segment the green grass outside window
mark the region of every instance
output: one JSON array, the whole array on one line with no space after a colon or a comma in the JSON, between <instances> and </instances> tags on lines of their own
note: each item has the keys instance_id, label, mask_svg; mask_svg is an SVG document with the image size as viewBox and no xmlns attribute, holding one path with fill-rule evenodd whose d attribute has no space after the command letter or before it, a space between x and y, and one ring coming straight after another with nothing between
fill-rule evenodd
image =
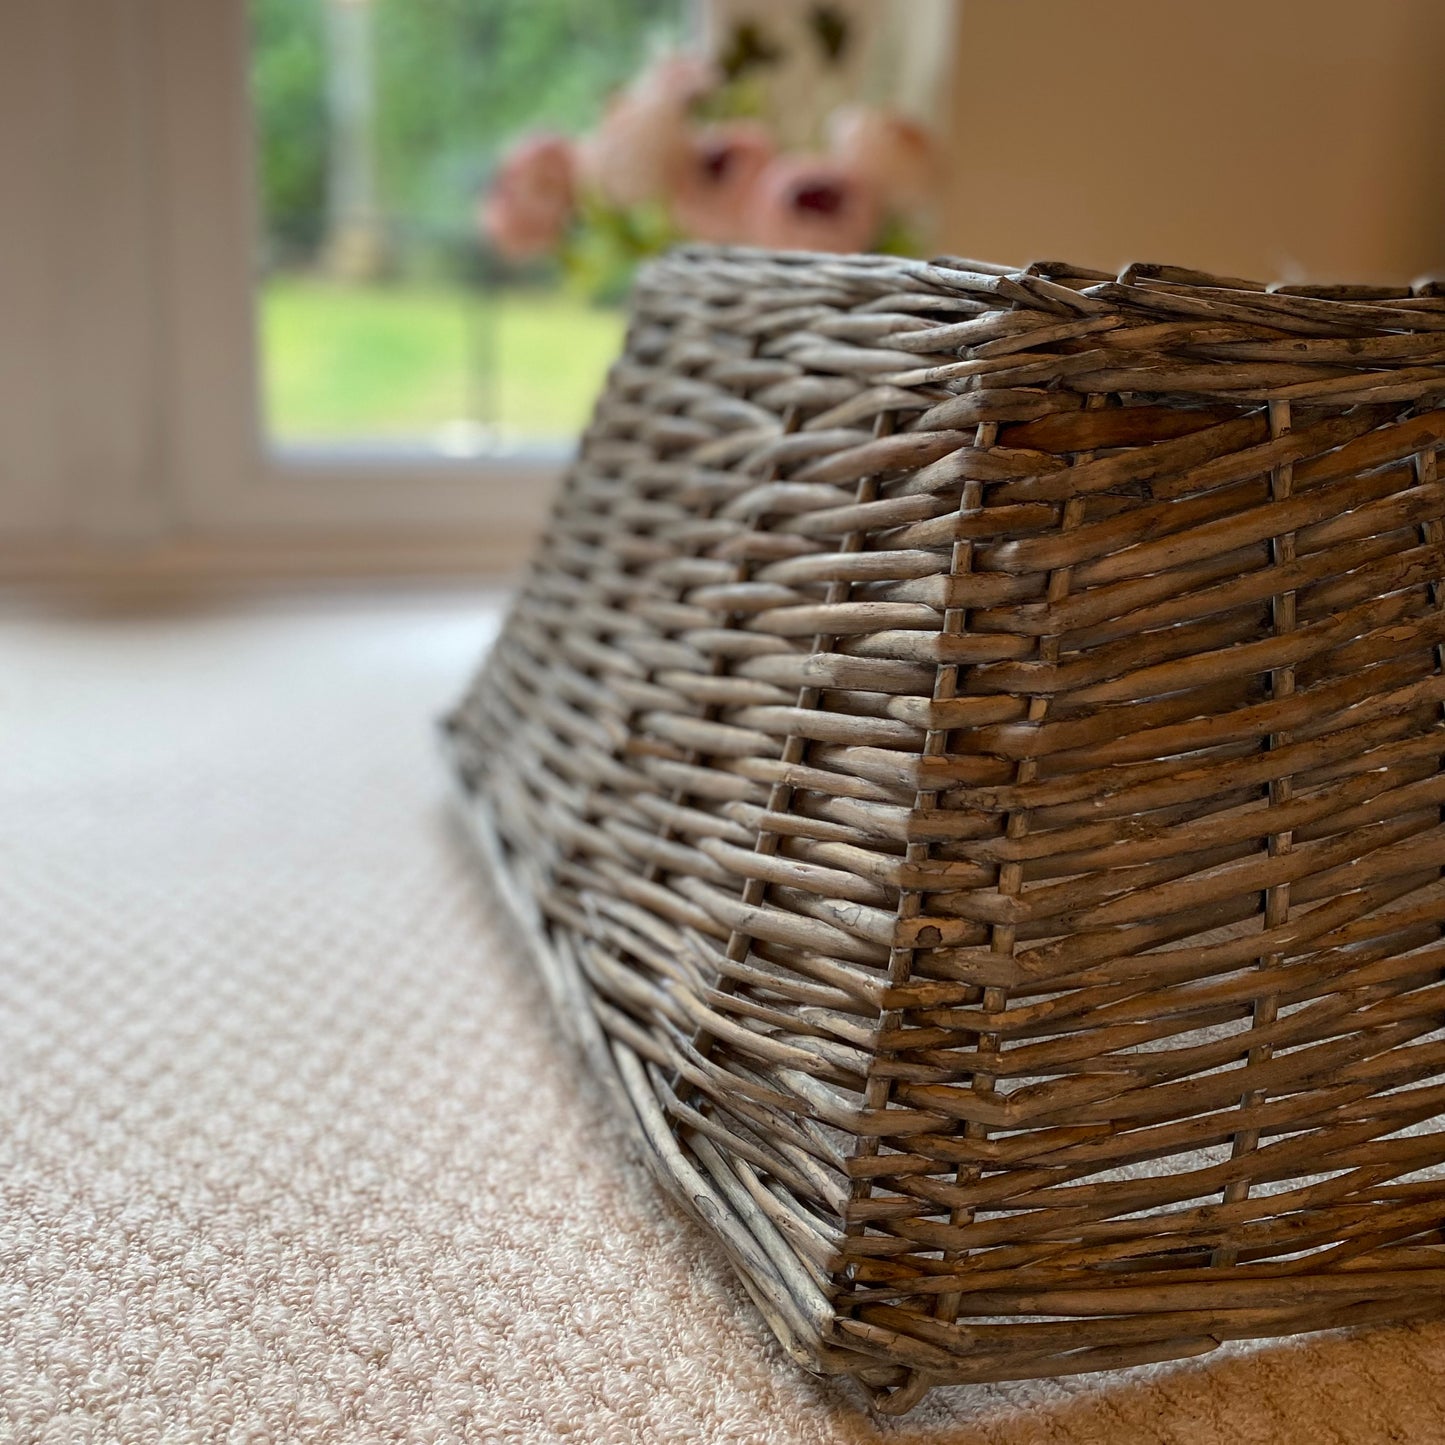
<instances>
[{"instance_id":1,"label":"green grass outside window","mask_svg":"<svg viewBox=\"0 0 1445 1445\"><path fill-rule=\"evenodd\" d=\"M620 312L596 307L562 292L520 291L480 294L456 286L404 284L354 287L309 278L275 277L263 283L259 310L264 398L270 436L279 441L431 439L442 427L466 420L485 422L504 440L571 439L584 424L608 366L620 347L624 322Z\"/></svg>"}]
</instances>

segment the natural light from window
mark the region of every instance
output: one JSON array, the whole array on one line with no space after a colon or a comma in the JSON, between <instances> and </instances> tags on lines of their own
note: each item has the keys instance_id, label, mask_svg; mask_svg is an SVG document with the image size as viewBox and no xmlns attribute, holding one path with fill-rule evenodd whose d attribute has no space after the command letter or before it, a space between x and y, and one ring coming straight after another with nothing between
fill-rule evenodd
<instances>
[{"instance_id":1,"label":"natural light from window","mask_svg":"<svg viewBox=\"0 0 1445 1445\"><path fill-rule=\"evenodd\" d=\"M506 265L478 240L477 197L505 146L529 129L581 130L594 121L610 92L680 31L679 0L252 0L252 95L258 132L258 188L261 210L257 302L260 380L268 439L282 447L416 448L454 456L502 454L569 440L581 426L622 337L621 298L594 283L581 287L554 262Z\"/></svg>"}]
</instances>

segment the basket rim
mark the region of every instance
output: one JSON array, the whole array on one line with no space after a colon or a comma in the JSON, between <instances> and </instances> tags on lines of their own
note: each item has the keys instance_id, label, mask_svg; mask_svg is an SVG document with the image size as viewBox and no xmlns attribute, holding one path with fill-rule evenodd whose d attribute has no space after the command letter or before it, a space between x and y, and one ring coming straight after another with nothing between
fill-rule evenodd
<instances>
[{"instance_id":1,"label":"basket rim","mask_svg":"<svg viewBox=\"0 0 1445 1445\"><path fill-rule=\"evenodd\" d=\"M1168 263L1132 261L1115 272L1058 260L1037 260L1018 266L945 253L926 259L870 252L842 253L774 250L744 246L689 242L675 247L646 263L638 273L639 288L735 274L742 268L786 284L804 270L813 278L872 290L882 281L899 290L961 294L1073 313L1107 314L1158 310L1169 297L1214 308L1236 305L1259 311L1256 320L1277 325L1291 320L1340 325L1352 330L1445 331L1445 279L1426 276L1404 285L1262 282Z\"/></svg>"}]
</instances>

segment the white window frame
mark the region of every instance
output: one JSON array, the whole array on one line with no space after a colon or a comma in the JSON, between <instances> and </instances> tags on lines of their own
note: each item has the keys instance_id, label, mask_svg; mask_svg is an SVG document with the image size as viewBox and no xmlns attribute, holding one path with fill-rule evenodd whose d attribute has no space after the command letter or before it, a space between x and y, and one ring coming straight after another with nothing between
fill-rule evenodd
<instances>
[{"instance_id":1,"label":"white window frame","mask_svg":"<svg viewBox=\"0 0 1445 1445\"><path fill-rule=\"evenodd\" d=\"M254 129L245 79L250 66L245 0L196 5L193 0L165 0L161 32L166 173L171 181L163 220L179 306L172 317L172 384L180 426L174 440L176 466L191 517L213 526L335 527L340 523L385 528L420 525L445 529L535 516L535 492L556 473L558 457L505 461L446 457L418 446L410 451L385 447L268 449L259 418L254 310L256 211ZM212 455L217 439L229 470ZM198 196L210 197L196 214Z\"/></svg>"},{"instance_id":2,"label":"white window frame","mask_svg":"<svg viewBox=\"0 0 1445 1445\"><path fill-rule=\"evenodd\" d=\"M47 0L45 5L0 6L0 88L13 121L0 131L0 186L14 203L0 234L0 573L0 580L144 569L207 575L253 571L511 572L534 538L565 460L566 446L503 458L446 456L423 446L281 449L268 445L260 415L254 305L257 219L246 0Z\"/></svg>"}]
</instances>

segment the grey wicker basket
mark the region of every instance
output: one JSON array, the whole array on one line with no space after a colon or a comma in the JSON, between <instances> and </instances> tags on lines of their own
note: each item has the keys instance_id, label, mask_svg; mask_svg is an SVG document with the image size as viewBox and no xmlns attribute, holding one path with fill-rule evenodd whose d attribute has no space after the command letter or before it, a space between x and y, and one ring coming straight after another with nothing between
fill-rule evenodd
<instances>
[{"instance_id":1,"label":"grey wicker basket","mask_svg":"<svg viewBox=\"0 0 1445 1445\"><path fill-rule=\"evenodd\" d=\"M854 1374L900 1411L932 1384L1090 1371L1204 1353L1222 1342L1441 1313L1445 1276L1445 940L1443 604L1445 300L1434 288L1277 288L1150 265L1111 275L1072 268L701 250L675 252L641 276L629 336L499 644L447 727L466 809L530 935L561 1010L640 1132L663 1181L722 1243L780 1339L810 1369Z\"/></svg>"}]
</instances>

